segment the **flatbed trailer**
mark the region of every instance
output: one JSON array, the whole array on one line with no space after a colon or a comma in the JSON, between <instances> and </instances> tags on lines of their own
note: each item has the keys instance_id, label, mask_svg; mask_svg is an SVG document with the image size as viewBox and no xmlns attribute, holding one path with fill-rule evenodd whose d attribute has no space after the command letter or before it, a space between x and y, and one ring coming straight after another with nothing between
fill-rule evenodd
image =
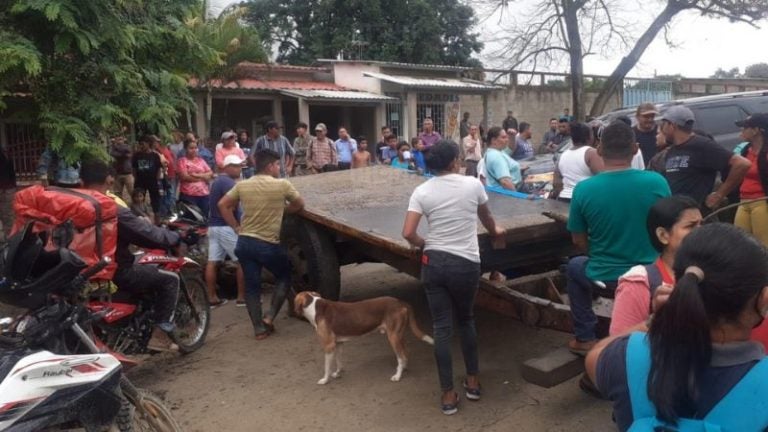
<instances>
[{"instance_id":1,"label":"flatbed trailer","mask_svg":"<svg viewBox=\"0 0 768 432\"><path fill-rule=\"evenodd\" d=\"M384 166L331 172L289 179L305 199L305 208L300 214L287 218L283 232L295 270L296 290L312 289L331 299L338 299L340 294L340 266L353 263L382 262L415 277L420 276L420 251L412 247L400 236L411 193L428 178L407 171ZM498 224L507 230L505 249L494 249L486 230L479 223L478 234L483 273L496 270L521 276L505 282L496 282L483 278L477 300L480 305L522 320L531 325L568 331L572 328L563 277L557 270L565 257L576 254L566 227L568 204L546 199L527 200L489 192L489 206ZM427 223L423 218L418 232L424 237L427 233Z\"/></svg>"}]
</instances>

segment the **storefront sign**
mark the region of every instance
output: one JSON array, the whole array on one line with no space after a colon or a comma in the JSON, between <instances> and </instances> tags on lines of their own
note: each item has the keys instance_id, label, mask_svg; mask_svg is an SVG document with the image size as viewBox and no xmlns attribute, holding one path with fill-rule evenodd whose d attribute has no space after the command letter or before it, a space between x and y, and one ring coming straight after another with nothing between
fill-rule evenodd
<instances>
[{"instance_id":1,"label":"storefront sign","mask_svg":"<svg viewBox=\"0 0 768 432\"><path fill-rule=\"evenodd\" d=\"M457 94L431 93L418 93L418 103L451 103L460 101L460 96Z\"/></svg>"}]
</instances>

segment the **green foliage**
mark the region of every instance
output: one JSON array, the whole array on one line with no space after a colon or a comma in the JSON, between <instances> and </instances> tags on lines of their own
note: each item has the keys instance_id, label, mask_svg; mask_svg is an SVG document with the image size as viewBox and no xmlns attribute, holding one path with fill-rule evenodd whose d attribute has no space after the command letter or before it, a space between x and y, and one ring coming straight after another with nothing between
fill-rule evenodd
<instances>
[{"instance_id":1,"label":"green foliage","mask_svg":"<svg viewBox=\"0 0 768 432\"><path fill-rule=\"evenodd\" d=\"M342 51L345 58L372 60L468 66L482 66L472 55L480 52L483 46L478 35L470 30L477 23L473 9L457 0L252 0L242 4L249 9L245 18L257 27L266 47L276 47L277 61L295 64L310 64L318 58L335 58Z\"/></svg>"},{"instance_id":2,"label":"green foliage","mask_svg":"<svg viewBox=\"0 0 768 432\"><path fill-rule=\"evenodd\" d=\"M739 67L735 67L727 71L719 67L714 74L709 78L722 79L732 79L741 77Z\"/></svg>"},{"instance_id":3,"label":"green foliage","mask_svg":"<svg viewBox=\"0 0 768 432\"><path fill-rule=\"evenodd\" d=\"M756 63L758 64L753 64L746 67L745 72L745 77L750 78L768 78L768 63Z\"/></svg>"},{"instance_id":4,"label":"green foliage","mask_svg":"<svg viewBox=\"0 0 768 432\"><path fill-rule=\"evenodd\" d=\"M49 145L69 161L77 160L87 153L104 154L99 144L106 136L133 122L160 133L165 133L174 127L180 109L193 106L186 82L190 75L204 72L219 62L219 55L214 49L202 43L186 23L199 10L200 0L4 0L0 5L0 97L23 93L25 104L29 104L30 121L39 125Z\"/></svg>"}]
</instances>

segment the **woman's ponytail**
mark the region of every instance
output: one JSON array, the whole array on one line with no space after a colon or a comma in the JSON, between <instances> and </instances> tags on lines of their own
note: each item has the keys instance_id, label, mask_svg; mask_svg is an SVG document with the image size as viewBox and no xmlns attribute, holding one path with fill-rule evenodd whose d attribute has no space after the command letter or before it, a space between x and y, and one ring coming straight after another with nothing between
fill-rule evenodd
<instances>
[{"instance_id":1,"label":"woman's ponytail","mask_svg":"<svg viewBox=\"0 0 768 432\"><path fill-rule=\"evenodd\" d=\"M709 363L711 356L710 328L705 306L700 291L698 275L688 272L678 281L667 303L658 310L654 317L649 334L652 356L652 365L649 377L648 388L649 399L655 404L660 419L674 423L678 417L685 415L694 405L692 398L697 392L696 381L686 378L698 375Z\"/></svg>"}]
</instances>

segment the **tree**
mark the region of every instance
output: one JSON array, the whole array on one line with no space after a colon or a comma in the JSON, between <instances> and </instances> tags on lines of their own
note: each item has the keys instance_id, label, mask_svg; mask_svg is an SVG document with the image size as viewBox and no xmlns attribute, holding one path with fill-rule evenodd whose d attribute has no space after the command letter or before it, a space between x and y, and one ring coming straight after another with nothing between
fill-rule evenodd
<instances>
[{"instance_id":1,"label":"tree","mask_svg":"<svg viewBox=\"0 0 768 432\"><path fill-rule=\"evenodd\" d=\"M217 62L216 52L201 43L184 22L199 6L198 0L152 1L136 0L8 0L0 3L0 103L13 94L23 94L29 104L26 119L39 125L49 145L69 161L74 161L89 153L105 154L98 142L104 142L107 135L133 123L139 123L155 131L164 133L174 126L179 110L193 106L187 86L188 75L204 70Z\"/></svg>"},{"instance_id":2,"label":"tree","mask_svg":"<svg viewBox=\"0 0 768 432\"><path fill-rule=\"evenodd\" d=\"M740 77L740 71L738 67L735 67L727 71L719 67L714 74L709 78L722 79L732 79Z\"/></svg>"},{"instance_id":3,"label":"tree","mask_svg":"<svg viewBox=\"0 0 768 432\"><path fill-rule=\"evenodd\" d=\"M203 109L203 114L207 124L206 130L210 131L212 100L212 94L211 79L231 79L237 65L243 61L258 62L267 62L267 57L256 28L245 24L241 22L246 12L246 8L234 5L224 10L217 18L207 18L207 6L204 2L199 14L186 23L203 45L216 52L218 60L212 65L196 74L198 79L197 86L205 89L207 93L206 103Z\"/></svg>"},{"instance_id":4,"label":"tree","mask_svg":"<svg viewBox=\"0 0 768 432\"><path fill-rule=\"evenodd\" d=\"M757 63L746 67L745 72L745 76L748 78L768 78L768 63Z\"/></svg>"},{"instance_id":5,"label":"tree","mask_svg":"<svg viewBox=\"0 0 768 432\"><path fill-rule=\"evenodd\" d=\"M616 67L599 93L589 113L590 117L600 115L610 99L619 89L624 78L637 63L647 48L660 32L666 28L677 14L685 10L697 11L703 16L726 19L752 24L764 18L768 10L768 0L665 0L657 16L637 39L629 37L631 25L618 19L622 11L622 2L607 0L547 0L536 3L535 12L529 15L536 17L534 23L526 22L516 25L508 36L506 50L499 53L509 59L507 66L511 69L529 65L535 70L538 66L555 64L565 58L569 61L573 84L573 115L579 119L584 118L585 111L582 86L583 78L583 60L585 56L601 53L606 54L617 49L629 49ZM489 0L494 6L506 8L510 0Z\"/></svg>"},{"instance_id":6,"label":"tree","mask_svg":"<svg viewBox=\"0 0 768 432\"><path fill-rule=\"evenodd\" d=\"M319 58L335 58L341 53L344 58L467 66L480 66L480 62L472 56L478 53L483 47L478 34L470 31L476 23L474 9L455 0L252 0L242 4L249 9L246 19L257 27L266 47L275 47L277 61L295 64L310 64Z\"/></svg>"}]
</instances>

